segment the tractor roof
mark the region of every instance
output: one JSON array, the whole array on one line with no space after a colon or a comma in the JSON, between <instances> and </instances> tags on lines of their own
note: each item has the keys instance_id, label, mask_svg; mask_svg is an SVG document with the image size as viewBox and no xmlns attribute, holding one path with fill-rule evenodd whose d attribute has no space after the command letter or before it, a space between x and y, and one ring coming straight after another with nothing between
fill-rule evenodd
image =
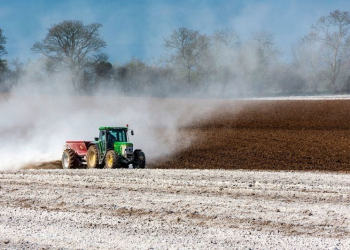
<instances>
[{"instance_id":1,"label":"tractor roof","mask_svg":"<svg viewBox=\"0 0 350 250\"><path fill-rule=\"evenodd\" d=\"M99 130L103 130L116 129L129 129L126 127L100 127Z\"/></svg>"}]
</instances>

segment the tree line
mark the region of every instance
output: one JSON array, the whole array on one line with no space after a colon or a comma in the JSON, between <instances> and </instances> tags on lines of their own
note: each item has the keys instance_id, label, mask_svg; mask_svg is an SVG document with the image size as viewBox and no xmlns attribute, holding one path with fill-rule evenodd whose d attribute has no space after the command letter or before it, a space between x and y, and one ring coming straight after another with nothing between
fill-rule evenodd
<instances>
[{"instance_id":1,"label":"tree line","mask_svg":"<svg viewBox=\"0 0 350 250\"><path fill-rule=\"evenodd\" d=\"M5 33L0 28L0 91L9 91L30 80L24 76L31 75L33 82L40 82L44 85L53 84L46 78L52 76L63 76L72 94L89 94L97 92L140 96L187 96L232 98L237 97L264 96L299 94L342 93L350 93L350 12L336 10L325 16L321 16L310 28L310 32L300 39L297 43L292 45L292 59L289 63L283 60L283 54L276 43L274 34L266 31L255 32L247 39L243 40L234 30L228 29L217 30L211 35L183 27L174 30L163 42L163 55L151 61L144 61L134 57L122 64L109 62L108 55L101 52L107 45L99 32L102 25L98 23L86 24L80 21L68 20L51 26L45 38L32 46L32 51L41 55L39 67L33 67L38 61L23 63L18 58L9 62L3 57L7 54Z\"/></svg>"}]
</instances>

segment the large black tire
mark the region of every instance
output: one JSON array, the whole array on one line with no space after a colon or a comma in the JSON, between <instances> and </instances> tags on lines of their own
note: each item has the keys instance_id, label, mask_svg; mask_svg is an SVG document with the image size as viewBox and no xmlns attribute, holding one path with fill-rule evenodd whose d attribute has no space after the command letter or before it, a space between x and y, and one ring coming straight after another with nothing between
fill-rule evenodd
<instances>
[{"instance_id":1,"label":"large black tire","mask_svg":"<svg viewBox=\"0 0 350 250\"><path fill-rule=\"evenodd\" d=\"M99 166L99 162L98 151L95 145L91 145L88 149L86 157L87 167L88 168L97 168Z\"/></svg>"},{"instance_id":2,"label":"large black tire","mask_svg":"<svg viewBox=\"0 0 350 250\"><path fill-rule=\"evenodd\" d=\"M111 150L107 151L105 159L105 163L104 168L113 169L111 168L116 168L121 167L118 165L120 165L118 161L118 156L114 150Z\"/></svg>"},{"instance_id":3,"label":"large black tire","mask_svg":"<svg viewBox=\"0 0 350 250\"><path fill-rule=\"evenodd\" d=\"M133 168L140 168L144 169L146 165L146 157L143 151L139 150L135 150L134 153L134 159Z\"/></svg>"},{"instance_id":4,"label":"large black tire","mask_svg":"<svg viewBox=\"0 0 350 250\"><path fill-rule=\"evenodd\" d=\"M74 150L70 149L66 149L63 151L62 160L62 168L65 169L70 169L77 168L80 166L80 162L78 156L75 152Z\"/></svg>"}]
</instances>

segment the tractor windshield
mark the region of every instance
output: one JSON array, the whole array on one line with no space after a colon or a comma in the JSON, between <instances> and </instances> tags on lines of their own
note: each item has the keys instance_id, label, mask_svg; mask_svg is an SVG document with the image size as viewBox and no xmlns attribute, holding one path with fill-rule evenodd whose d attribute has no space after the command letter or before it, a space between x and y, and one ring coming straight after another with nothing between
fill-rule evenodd
<instances>
[{"instance_id":1,"label":"tractor windshield","mask_svg":"<svg viewBox=\"0 0 350 250\"><path fill-rule=\"evenodd\" d=\"M115 130L108 130L108 140L111 141L123 142L127 142L127 135L126 130L122 129L117 129Z\"/></svg>"}]
</instances>

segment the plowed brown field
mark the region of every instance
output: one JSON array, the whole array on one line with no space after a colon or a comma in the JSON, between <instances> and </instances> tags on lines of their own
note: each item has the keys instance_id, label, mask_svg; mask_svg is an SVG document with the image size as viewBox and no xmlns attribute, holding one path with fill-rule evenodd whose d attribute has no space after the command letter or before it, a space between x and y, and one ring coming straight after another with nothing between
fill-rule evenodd
<instances>
[{"instance_id":1,"label":"plowed brown field","mask_svg":"<svg viewBox=\"0 0 350 250\"><path fill-rule=\"evenodd\" d=\"M256 101L246 101L225 101L215 108L215 112L209 119L182 127L182 131L186 134L198 136L195 142L188 148L174 155L165 157L157 163L148 167L153 168L187 168L226 169L253 169L276 170L311 170L334 171L350 171L350 100L290 100Z\"/></svg>"}]
</instances>

